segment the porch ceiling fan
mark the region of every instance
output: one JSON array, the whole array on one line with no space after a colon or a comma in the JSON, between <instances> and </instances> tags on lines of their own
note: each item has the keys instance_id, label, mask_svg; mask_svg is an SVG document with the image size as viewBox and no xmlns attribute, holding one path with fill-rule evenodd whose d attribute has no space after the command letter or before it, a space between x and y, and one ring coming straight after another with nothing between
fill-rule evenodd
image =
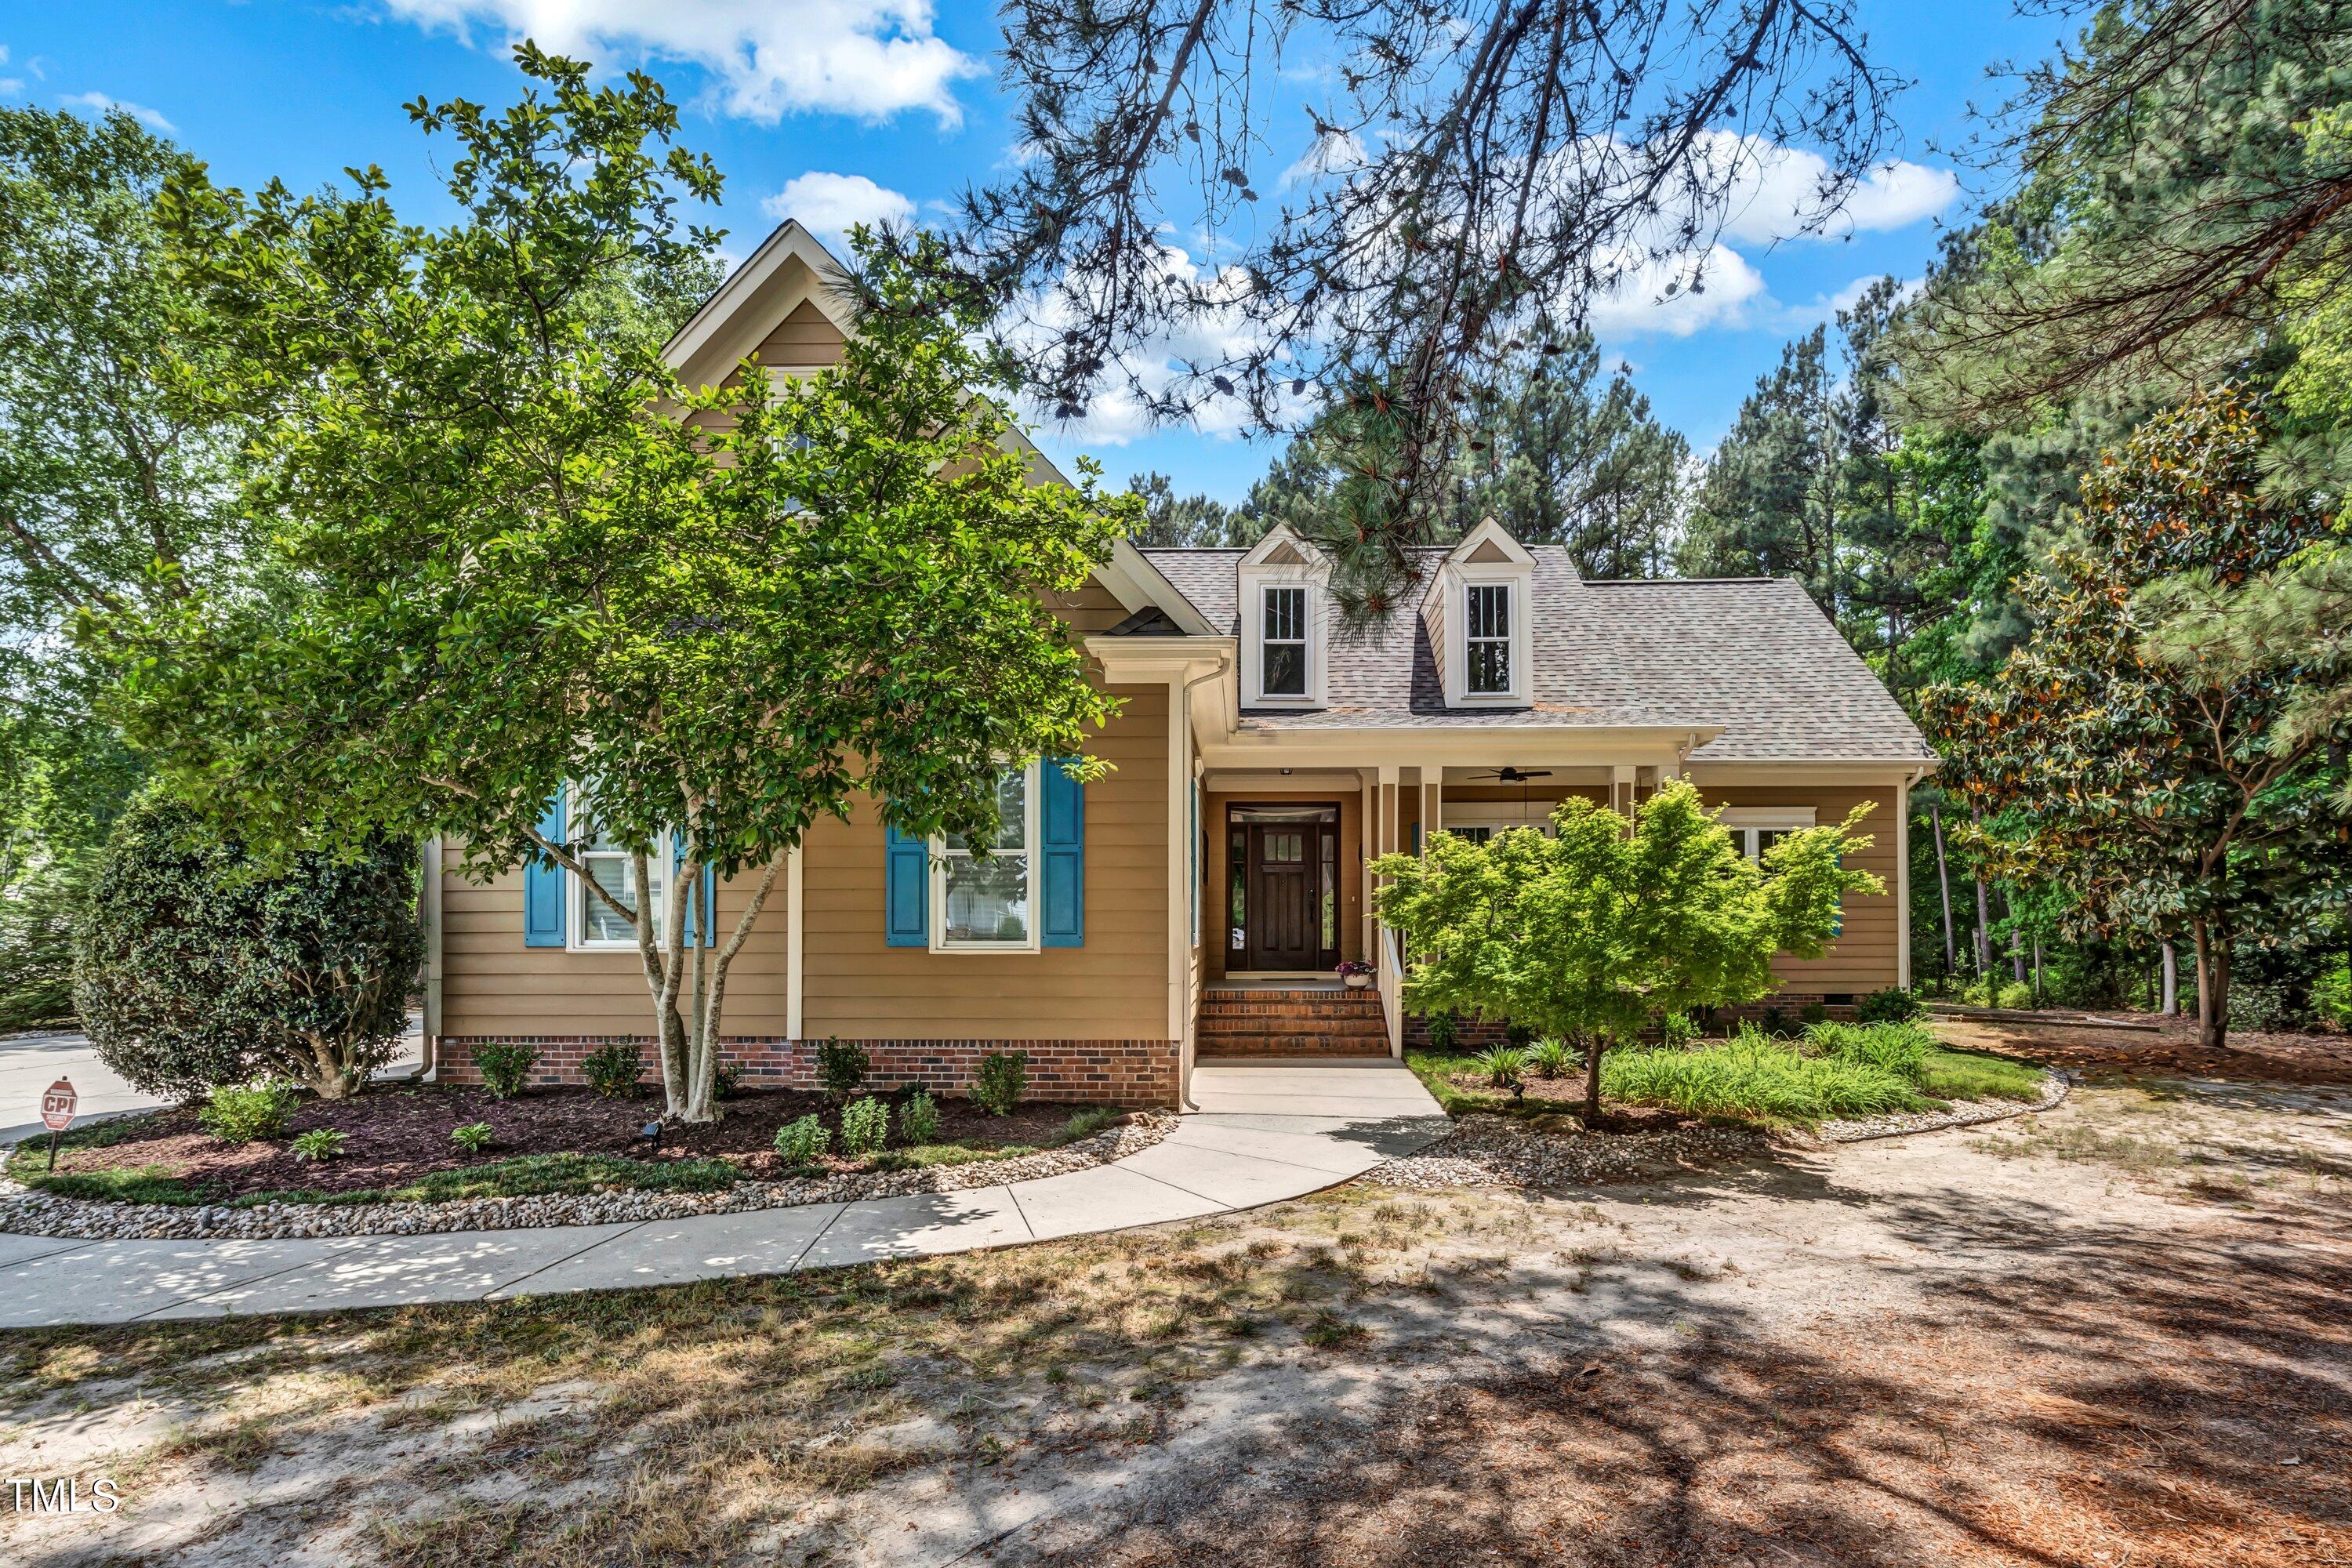
<instances>
[{"instance_id":1,"label":"porch ceiling fan","mask_svg":"<svg viewBox=\"0 0 2352 1568\"><path fill-rule=\"evenodd\" d=\"M1486 771L1485 775L1505 784L1521 783L1535 779L1550 777L1551 770L1521 770L1507 764L1498 768Z\"/></svg>"}]
</instances>

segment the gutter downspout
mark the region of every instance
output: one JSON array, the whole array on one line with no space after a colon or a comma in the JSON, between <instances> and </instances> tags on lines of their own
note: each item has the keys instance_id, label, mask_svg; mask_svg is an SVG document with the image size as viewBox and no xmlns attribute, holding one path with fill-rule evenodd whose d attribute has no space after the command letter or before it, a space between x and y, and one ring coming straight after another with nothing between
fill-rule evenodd
<instances>
[{"instance_id":1,"label":"gutter downspout","mask_svg":"<svg viewBox=\"0 0 2352 1568\"><path fill-rule=\"evenodd\" d=\"M437 1049L442 1028L444 956L444 933L442 875L443 848L438 836L425 840L420 855L419 915L426 943L423 992L421 1065L417 1079L425 1082L437 1081Z\"/></svg>"},{"instance_id":2,"label":"gutter downspout","mask_svg":"<svg viewBox=\"0 0 2352 1568\"><path fill-rule=\"evenodd\" d=\"M1222 678L1233 665L1232 656L1220 652L1213 669L1176 686L1175 713L1172 717L1171 775L1179 787L1171 803L1171 822L1182 827L1189 839L1171 854L1171 866L1181 886L1181 897L1171 900L1171 918L1177 933L1171 951L1180 958L1171 965L1171 1015L1180 1020L1179 1111L1198 1111L1190 1093L1196 1038L1196 1012L1192 993L1192 970L1199 961L1190 918L1194 900L1202 895L1193 885L1191 835L1198 830L1191 823L1190 802L1195 784L1190 705L1192 692L1201 685Z\"/></svg>"}]
</instances>

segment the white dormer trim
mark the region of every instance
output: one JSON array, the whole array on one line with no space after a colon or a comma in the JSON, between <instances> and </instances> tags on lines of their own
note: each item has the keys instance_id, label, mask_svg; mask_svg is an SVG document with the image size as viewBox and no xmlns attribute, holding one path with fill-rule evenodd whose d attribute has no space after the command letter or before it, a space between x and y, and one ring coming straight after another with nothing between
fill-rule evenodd
<instances>
[{"instance_id":1,"label":"white dormer trim","mask_svg":"<svg viewBox=\"0 0 2352 1568\"><path fill-rule=\"evenodd\" d=\"M1535 557L1496 521L1488 518L1475 527L1448 554L1436 577L1434 604L1427 618L1439 651L1445 700L1449 706L1476 708L1521 708L1532 703L1531 623ZM1498 589L1506 594L1507 687L1499 690L1474 690L1470 689L1471 591Z\"/></svg>"},{"instance_id":2,"label":"white dormer trim","mask_svg":"<svg viewBox=\"0 0 2352 1568\"><path fill-rule=\"evenodd\" d=\"M1244 556L1236 568L1241 650L1239 675L1242 706L1315 709L1328 705L1328 560L1286 525L1277 525ZM1295 695L1265 691L1264 635L1267 588L1301 590L1304 595L1305 690Z\"/></svg>"}]
</instances>

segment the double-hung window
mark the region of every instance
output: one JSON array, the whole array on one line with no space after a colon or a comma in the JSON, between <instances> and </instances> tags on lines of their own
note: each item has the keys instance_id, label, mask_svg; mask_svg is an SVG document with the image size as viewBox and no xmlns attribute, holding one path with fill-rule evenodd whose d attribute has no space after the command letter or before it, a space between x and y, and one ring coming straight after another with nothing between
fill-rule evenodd
<instances>
[{"instance_id":1,"label":"double-hung window","mask_svg":"<svg viewBox=\"0 0 2352 1568\"><path fill-rule=\"evenodd\" d=\"M1724 811L1721 818L1746 858L1760 864L1764 853L1794 832L1815 826L1815 809L1808 807L1770 808L1767 807L1732 808Z\"/></svg>"},{"instance_id":2,"label":"double-hung window","mask_svg":"<svg viewBox=\"0 0 2352 1568\"><path fill-rule=\"evenodd\" d=\"M1507 696L1513 693L1510 585L1500 584L1470 584L1465 590L1465 689L1471 695Z\"/></svg>"},{"instance_id":3,"label":"double-hung window","mask_svg":"<svg viewBox=\"0 0 2352 1568\"><path fill-rule=\"evenodd\" d=\"M1302 586L1265 586L1263 592L1260 649L1261 694L1269 697L1305 697L1307 692L1307 589Z\"/></svg>"},{"instance_id":4,"label":"double-hung window","mask_svg":"<svg viewBox=\"0 0 2352 1568\"><path fill-rule=\"evenodd\" d=\"M625 907L640 909L633 855L599 826L574 816L570 837L587 877L572 879L571 946L584 950L637 947L637 936L632 926L587 884L591 879ZM654 931L660 932L670 872L667 856L657 852L647 856L651 886L647 912Z\"/></svg>"},{"instance_id":5,"label":"double-hung window","mask_svg":"<svg viewBox=\"0 0 2352 1568\"><path fill-rule=\"evenodd\" d=\"M1035 763L1004 773L997 784L998 827L983 858L965 838L951 835L934 841L932 858L932 945L940 951L1034 951L1039 948L1040 877L1039 833L1040 771Z\"/></svg>"}]
</instances>

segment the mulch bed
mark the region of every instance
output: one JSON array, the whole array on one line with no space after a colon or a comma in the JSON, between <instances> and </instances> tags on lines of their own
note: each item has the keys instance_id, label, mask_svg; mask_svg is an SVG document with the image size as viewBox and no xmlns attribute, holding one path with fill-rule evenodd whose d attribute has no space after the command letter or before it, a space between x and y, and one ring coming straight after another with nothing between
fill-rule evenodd
<instances>
[{"instance_id":1,"label":"mulch bed","mask_svg":"<svg viewBox=\"0 0 2352 1568\"><path fill-rule=\"evenodd\" d=\"M2299 1084L2352 1084L2352 1037L2337 1034L2279 1034L2231 1031L2223 1050L2211 1051L2198 1045L2193 1019L2174 1021L2160 1033L2111 1029L2079 1024L1999 1022L1944 1018L1932 1021L1937 1034L1953 1047L2040 1061L2093 1075L2107 1073L2155 1073ZM2133 1015L2135 1022L2157 1021L2149 1015Z\"/></svg>"},{"instance_id":2,"label":"mulch bed","mask_svg":"<svg viewBox=\"0 0 2352 1568\"><path fill-rule=\"evenodd\" d=\"M585 1089L541 1089L502 1102L478 1086L381 1086L354 1100L334 1102L305 1100L291 1115L282 1138L242 1145L226 1144L202 1131L191 1108L173 1108L100 1125L110 1142L61 1151L59 1173L154 1167L228 1198L268 1191L341 1192L397 1187L426 1174L530 1154L590 1153L662 1162L718 1156L739 1165L746 1177L766 1179L784 1173L771 1146L779 1126L814 1112L838 1133L838 1111L813 1091L750 1090L721 1102L723 1121L705 1125L664 1124L657 1150L639 1140L640 1129L661 1117L659 1098L604 1099ZM1000 1119L962 1100L940 1099L939 1141L982 1148L1041 1144L1082 1107L1067 1104L1025 1104ZM344 1132L343 1152L329 1163L297 1163L291 1139L316 1127ZM450 1142L451 1129L478 1121L491 1125L494 1143L483 1155L469 1157ZM832 1158L825 1166L839 1173L865 1169L862 1163ZM897 1099L893 1103L892 1137L897 1139Z\"/></svg>"},{"instance_id":3,"label":"mulch bed","mask_svg":"<svg viewBox=\"0 0 2352 1568\"><path fill-rule=\"evenodd\" d=\"M1581 1069L1571 1076L1549 1080L1529 1075L1525 1078L1519 1098L1520 1114L1528 1114L1526 1107L1538 1106L1538 1126L1546 1126L1551 1114L1566 1119L1560 1125L1568 1131L1586 1131L1580 1113L1585 1093ZM1588 1130L1597 1132L1635 1135L1657 1133L1704 1124L1704 1120L1668 1108L1628 1105L1604 1100L1601 1119ZM1509 1091L1496 1089L1479 1074L1453 1074L1447 1079L1457 1090L1505 1098Z\"/></svg>"}]
</instances>

